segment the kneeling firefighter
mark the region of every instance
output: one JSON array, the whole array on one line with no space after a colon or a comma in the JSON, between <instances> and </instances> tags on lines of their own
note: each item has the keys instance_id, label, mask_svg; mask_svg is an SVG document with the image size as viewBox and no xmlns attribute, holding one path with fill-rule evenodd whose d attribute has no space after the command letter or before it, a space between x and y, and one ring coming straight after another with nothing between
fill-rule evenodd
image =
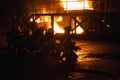
<instances>
[{"instance_id":1,"label":"kneeling firefighter","mask_svg":"<svg viewBox=\"0 0 120 80\"><path fill-rule=\"evenodd\" d=\"M71 27L70 26L66 26L65 29L64 39L62 43L63 53L64 51L63 58L65 58L64 63L67 65L74 65L76 62L78 57L76 53L73 51L78 51L76 50L81 49L77 46L75 46L75 42L71 41L70 35Z\"/></svg>"}]
</instances>

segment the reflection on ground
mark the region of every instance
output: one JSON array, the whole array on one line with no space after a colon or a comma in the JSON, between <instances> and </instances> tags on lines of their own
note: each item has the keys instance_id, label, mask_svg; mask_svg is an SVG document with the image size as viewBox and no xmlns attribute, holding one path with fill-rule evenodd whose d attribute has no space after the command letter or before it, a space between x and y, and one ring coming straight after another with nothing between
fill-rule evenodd
<instances>
[{"instance_id":1,"label":"reflection on ground","mask_svg":"<svg viewBox=\"0 0 120 80\"><path fill-rule=\"evenodd\" d=\"M117 43L106 42L98 41L93 41L81 40L77 40L77 44L75 44L81 47L81 50L80 50L76 52L78 56L79 56L78 61L77 63L80 68L87 69L92 69L108 72L114 74L118 76L120 76L120 69L119 71L120 63L120 45Z\"/></svg>"},{"instance_id":2,"label":"reflection on ground","mask_svg":"<svg viewBox=\"0 0 120 80\"><path fill-rule=\"evenodd\" d=\"M117 43L105 42L101 41L97 41L81 40L74 40L76 41L76 45L81 47L81 50L80 50L76 52L79 57L78 59L77 66L78 67L84 69L90 69L102 71L111 73L112 74L116 74L114 75L120 76L120 68L119 70L120 64L120 45ZM70 80L77 80L79 78L81 80L102 80L104 79L99 78L104 75L96 75L80 73L72 73L68 76ZM34 72L36 72L31 70L32 71L28 71L27 73L29 76L34 76L32 75L33 74L29 75L29 73ZM4 42L2 41L3 46L0 46L0 48L6 47L7 44L4 45ZM9 63L6 65L5 63L5 68L7 65L8 70L11 67L9 64ZM10 70L10 71L11 72L7 73L3 71L5 75L15 71ZM21 67L20 71L21 70L20 72L26 68L23 69L21 65L20 69ZM105 78L104 80L106 80L112 80L107 77L107 79ZM1 49L2 51L7 52L7 50L3 50ZM90 77L94 77L94 79L90 79ZM29 65L28 65L27 69L29 70L28 68L30 68ZM24 74L22 73L23 77L25 73ZM38 69L37 72L39 71ZM6 61L8 62L10 61ZM44 77L44 74L43 75Z\"/></svg>"}]
</instances>

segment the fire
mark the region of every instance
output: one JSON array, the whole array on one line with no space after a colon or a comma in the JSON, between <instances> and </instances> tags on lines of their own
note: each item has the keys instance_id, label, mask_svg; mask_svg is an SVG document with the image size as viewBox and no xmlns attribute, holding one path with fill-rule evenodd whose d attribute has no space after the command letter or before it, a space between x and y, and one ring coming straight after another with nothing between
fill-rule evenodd
<instances>
[{"instance_id":1,"label":"fire","mask_svg":"<svg viewBox=\"0 0 120 80\"><path fill-rule=\"evenodd\" d=\"M62 5L65 11L66 10L83 10L84 9L93 10L92 5L92 1L84 0L80 1L76 0L60 0L62 1Z\"/></svg>"},{"instance_id":2,"label":"fire","mask_svg":"<svg viewBox=\"0 0 120 80\"><path fill-rule=\"evenodd\" d=\"M60 16L56 18L55 17L54 28L55 33L64 33L64 30L60 28L62 27L57 23L64 21L63 20L62 16Z\"/></svg>"},{"instance_id":3,"label":"fire","mask_svg":"<svg viewBox=\"0 0 120 80\"><path fill-rule=\"evenodd\" d=\"M54 28L54 32L57 33L64 33L64 27L66 26L66 22L67 18L66 21L63 16L60 16L56 17L58 18L54 17L54 24L55 25L51 26L51 21L52 23L51 18L50 16L43 16L35 20L36 22L39 26L39 27L43 26L47 29L53 27ZM62 4L63 9L64 7L64 11L67 10L85 10L85 9L89 10L93 10L92 3L92 1L84 0L61 0ZM73 33L80 34L84 32L84 31L79 25L75 30L74 32L73 30ZM42 13L45 14L49 12L45 9L47 8L43 8L43 9ZM30 19L30 21L33 21L33 19ZM80 22L78 18L77 20Z\"/></svg>"},{"instance_id":4,"label":"fire","mask_svg":"<svg viewBox=\"0 0 120 80\"><path fill-rule=\"evenodd\" d=\"M64 9L65 10L82 10L86 9L89 10L93 10L92 3L92 1L84 0L78 1L80 0L61 0L62 2L62 6ZM84 31L79 25L76 29L76 34L82 34Z\"/></svg>"},{"instance_id":5,"label":"fire","mask_svg":"<svg viewBox=\"0 0 120 80\"><path fill-rule=\"evenodd\" d=\"M53 26L55 34L56 33L64 33L64 28L62 28L62 25L59 25L63 23L63 18L64 17L60 16L56 18L53 19L55 19L54 22L54 26ZM38 25L38 29L40 26L45 26L45 28L51 28L50 23L49 25L50 21L50 17L46 16L44 16L44 17L36 19L35 21ZM84 31L79 25L76 29L76 34L80 34L84 32ZM32 22L33 20L31 17L30 21ZM65 26L64 25L64 27L65 27ZM74 33L75 33L75 32L74 31Z\"/></svg>"},{"instance_id":6,"label":"fire","mask_svg":"<svg viewBox=\"0 0 120 80\"><path fill-rule=\"evenodd\" d=\"M54 29L55 33L64 33L64 30L60 28L58 24L56 23L54 23Z\"/></svg>"},{"instance_id":7,"label":"fire","mask_svg":"<svg viewBox=\"0 0 120 80\"><path fill-rule=\"evenodd\" d=\"M79 25L76 29L76 33L79 34L83 33L84 31Z\"/></svg>"}]
</instances>

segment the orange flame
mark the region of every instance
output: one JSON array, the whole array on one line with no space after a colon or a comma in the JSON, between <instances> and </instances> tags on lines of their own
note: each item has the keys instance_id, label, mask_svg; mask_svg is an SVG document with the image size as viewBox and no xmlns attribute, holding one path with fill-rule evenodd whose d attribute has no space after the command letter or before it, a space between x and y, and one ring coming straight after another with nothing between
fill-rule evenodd
<instances>
[{"instance_id":1,"label":"orange flame","mask_svg":"<svg viewBox=\"0 0 120 80\"><path fill-rule=\"evenodd\" d=\"M84 10L85 9L89 10L93 10L92 3L92 1L84 0L61 0L62 2L62 6L64 9L65 10ZM58 16L60 17L55 18L54 22L54 26L53 26L54 28L54 32L57 33L64 33L64 29L62 29L61 22L64 23L63 21L64 21L62 16ZM50 19L51 21L50 16L44 16L41 18L39 18L35 21L41 26L47 26L47 28L50 28L51 26L50 22L51 23ZM75 32L77 33L75 34L80 34L84 32L84 30L79 26L77 27ZM47 12L46 8L43 8L43 13L42 11L43 14L47 13ZM32 19L29 21L34 21Z\"/></svg>"},{"instance_id":2,"label":"orange flame","mask_svg":"<svg viewBox=\"0 0 120 80\"><path fill-rule=\"evenodd\" d=\"M63 19L62 16L60 16L55 20L54 25L54 32L57 33L64 33L64 30L59 27L61 26L56 23L60 22L64 20Z\"/></svg>"},{"instance_id":3,"label":"orange flame","mask_svg":"<svg viewBox=\"0 0 120 80\"><path fill-rule=\"evenodd\" d=\"M92 3L92 1L84 0L78 1L80 0L61 0L62 2L62 6L64 9L65 10L93 10ZM79 25L76 29L76 34L82 34L84 31Z\"/></svg>"},{"instance_id":4,"label":"orange flame","mask_svg":"<svg viewBox=\"0 0 120 80\"><path fill-rule=\"evenodd\" d=\"M84 31L79 25L76 29L76 34L80 34L84 32Z\"/></svg>"},{"instance_id":5,"label":"orange flame","mask_svg":"<svg viewBox=\"0 0 120 80\"><path fill-rule=\"evenodd\" d=\"M85 1L72 0L62 0L62 5L64 8L64 10L83 10L84 9L93 10L92 5L92 1L84 0Z\"/></svg>"}]
</instances>

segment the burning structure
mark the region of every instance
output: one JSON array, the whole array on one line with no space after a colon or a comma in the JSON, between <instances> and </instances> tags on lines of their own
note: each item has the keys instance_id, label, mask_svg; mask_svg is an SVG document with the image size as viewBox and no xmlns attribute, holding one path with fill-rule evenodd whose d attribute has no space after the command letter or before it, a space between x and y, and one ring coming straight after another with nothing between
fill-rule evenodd
<instances>
[{"instance_id":1,"label":"burning structure","mask_svg":"<svg viewBox=\"0 0 120 80\"><path fill-rule=\"evenodd\" d=\"M77 34L82 34L83 32L88 33L102 34L101 33L109 34L111 29L110 29L113 24L107 19L109 19L108 15L112 16L111 15L113 14L107 14L109 13L113 13L117 11L118 10L114 7L111 9L107 3L110 1L104 0L106 1L100 0L62 0L56 1L54 0L50 1L42 0L41 2L39 1L35 1L32 3L31 10L32 17L30 17L30 20L31 22L34 21L37 23L38 28L41 27L45 27L45 29L52 28L54 29L55 33L64 33L64 27L67 26L71 26L72 28L72 32L70 33Z\"/></svg>"},{"instance_id":2,"label":"burning structure","mask_svg":"<svg viewBox=\"0 0 120 80\"><path fill-rule=\"evenodd\" d=\"M44 26L47 28L51 27L54 28L55 32L59 33L63 33L64 32L63 30L64 26L71 26L73 29L71 33L75 33L74 34L83 32L99 34L103 33L108 34L110 33L111 34L118 32L119 33L120 31L118 31L119 29L119 20L118 16L120 11L119 9L119 5L120 5L118 0L113 0L115 1L109 0L48 0L50 1L46 0L24 0L20 1L12 1L15 3L13 3L9 1L6 5L6 3L4 0L1 4L2 15L0 18L0 23L4 24L3 25L2 27L8 26L12 27L13 24L10 23L17 23L19 26L24 27L23 25L25 24L24 21L31 21L33 20L37 22L38 23L38 27L43 26ZM27 19L29 16L29 20ZM99 27L102 26L104 27ZM8 13L9 11L9 15ZM12 7L9 7L10 6Z\"/></svg>"},{"instance_id":3,"label":"burning structure","mask_svg":"<svg viewBox=\"0 0 120 80\"><path fill-rule=\"evenodd\" d=\"M64 33L64 27L67 26L72 26L73 29L71 33L75 33L79 34L85 31L81 28L80 24L82 23L82 17L81 19L80 15L81 17L80 12L83 10L89 11L88 10L92 11L93 9L92 5L92 1L88 1L84 0L85 1L65 0L60 0L62 1L54 2L44 2L44 0L41 4L41 2L36 5L36 3L33 4L33 17L29 20L33 21L33 19L37 22L38 26L38 27L43 26L47 28L51 28L52 27L54 29L55 33ZM40 5L42 6L39 6Z\"/></svg>"},{"instance_id":4,"label":"burning structure","mask_svg":"<svg viewBox=\"0 0 120 80\"><path fill-rule=\"evenodd\" d=\"M76 1L78 0L71 0L67 1L63 0L58 2L51 2L43 0L44 1L38 2L33 2L31 10L33 11L29 14L32 14L32 17L31 15L28 21L31 22L29 23L33 22L37 23L36 27L39 28L43 27L45 29L54 28L52 29L56 32L54 33L64 33L64 30L65 26L70 26L72 27L72 31L70 33L78 34L79 33L83 32L96 33L103 32L103 29L106 33L107 32L109 27L110 27L110 24L107 24L106 17L103 16L104 11L103 7L101 10L101 7L99 8L94 7L94 1L82 0ZM45 41L41 42L41 35L38 34L35 34L35 36L21 35L21 32L20 35L17 35L18 40L17 38L16 40L16 34L14 38L10 38L14 36L12 36L8 37L8 44L10 39L10 45L12 41L13 42L11 51L15 51L15 54L16 52L19 58L20 56L20 63L18 58L18 61L20 64L24 62L28 64L30 59L30 63L35 64L36 64L37 61L37 64L41 63L38 60L42 58L44 60L40 60L41 62L45 60L44 59L48 58L48 54L47 56L42 54L46 53L48 53L49 49L48 51L49 48L51 49L51 46L49 47L48 48L45 46L47 42L51 44L51 42L49 42L50 38L47 39L47 41L43 42ZM39 46L39 43L42 45L41 43L46 43L42 46ZM53 55L54 53L55 49L53 47ZM104 9L106 10L109 12L109 9ZM70 62L71 60L71 56L69 58ZM28 29L31 26L27 26ZM11 56L15 55L16 57L16 54L11 55ZM99 12L99 14L95 14L98 12ZM65 59L63 58L62 60L64 61ZM40 34L42 33L42 35L43 35L42 31ZM65 43L69 41L67 39L67 41ZM8 46L11 47L11 46L12 45ZM50 51L49 54L51 54ZM63 54L63 52L60 53ZM16 43L14 42L17 41ZM17 42L17 47L16 45ZM74 42L73 45L74 47ZM67 43L66 45L68 46ZM53 58L52 55L51 57ZM74 5L75 3L75 7ZM57 49L56 51L58 51ZM41 54L39 54L40 52ZM21 60L22 58L22 62ZM57 59L56 61L58 61ZM114 12L114 9L113 10ZM16 30L15 31L16 33ZM18 37L19 36L21 37ZM59 44L59 41L58 42ZM66 53L66 50L65 51ZM66 56L65 57L66 59ZM60 62L61 64L61 61Z\"/></svg>"}]
</instances>

